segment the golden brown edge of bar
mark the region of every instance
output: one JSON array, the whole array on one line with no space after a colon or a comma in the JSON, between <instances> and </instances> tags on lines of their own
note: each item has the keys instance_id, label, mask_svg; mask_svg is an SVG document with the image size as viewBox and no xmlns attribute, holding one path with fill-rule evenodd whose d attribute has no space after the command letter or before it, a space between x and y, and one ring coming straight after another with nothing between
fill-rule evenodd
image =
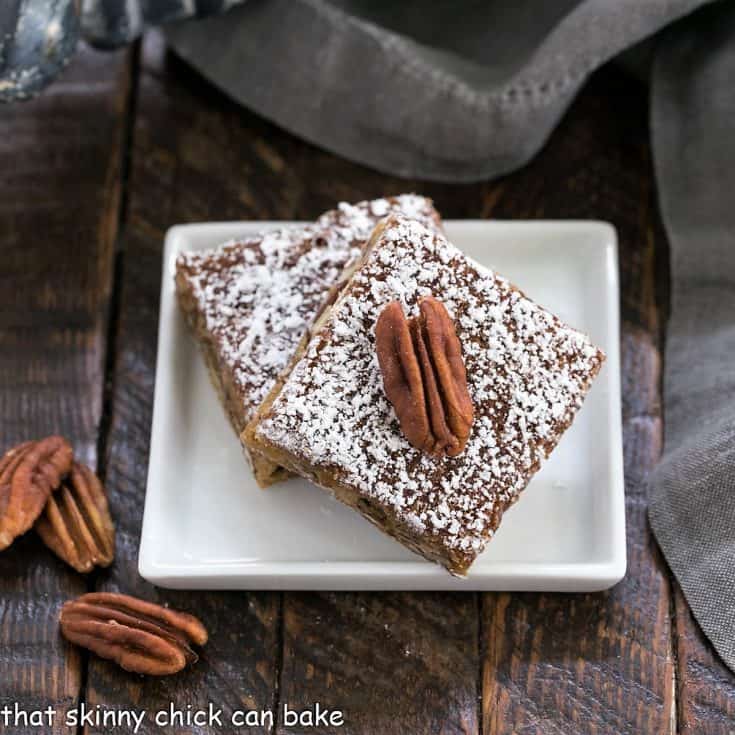
<instances>
[{"instance_id":1,"label":"golden brown edge of bar","mask_svg":"<svg viewBox=\"0 0 735 735\"><path fill-rule=\"evenodd\" d=\"M239 437L247 423L243 408L243 401L235 385L234 378L229 368L219 360L216 340L207 329L189 280L186 274L177 264L175 283L178 302L193 337L204 359L210 381L214 387L223 408L234 431ZM245 456L251 466L259 486L265 488L272 484L289 478L291 474L282 467L275 465L260 454L244 450Z\"/></svg>"},{"instance_id":2,"label":"golden brown edge of bar","mask_svg":"<svg viewBox=\"0 0 735 735\"><path fill-rule=\"evenodd\" d=\"M255 448L269 457L272 461L305 478L332 494L336 499L357 511L377 528L387 535L394 538L403 545L425 558L443 566L455 576L465 576L475 557L451 550L442 544L431 543L434 537L430 534L418 534L407 524L401 521L387 508L374 499L362 495L352 487L340 483L333 472L328 469L311 464L265 441L255 438L253 434L248 434L247 439Z\"/></svg>"},{"instance_id":3,"label":"golden brown edge of bar","mask_svg":"<svg viewBox=\"0 0 735 735\"><path fill-rule=\"evenodd\" d=\"M282 480L288 479L294 471L284 470L279 461L271 457L270 453L262 449L255 437L255 426L268 410L281 391L289 375L305 353L309 343L319 332L328 319L333 307L345 292L353 275L360 269L386 225L386 220L381 220L375 227L360 257L346 266L335 284L330 290L312 325L302 337L288 365L282 372L277 381L258 407L251 420L240 433L240 439L245 453L253 459L254 467L256 457L261 469L261 478L256 471L256 480L260 487L264 489Z\"/></svg>"}]
</instances>

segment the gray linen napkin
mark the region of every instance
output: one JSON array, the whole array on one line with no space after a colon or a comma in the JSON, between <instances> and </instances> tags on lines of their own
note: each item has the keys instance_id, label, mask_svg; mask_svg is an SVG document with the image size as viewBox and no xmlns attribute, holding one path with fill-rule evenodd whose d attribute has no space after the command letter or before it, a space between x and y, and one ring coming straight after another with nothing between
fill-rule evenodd
<instances>
[{"instance_id":1,"label":"gray linen napkin","mask_svg":"<svg viewBox=\"0 0 735 735\"><path fill-rule=\"evenodd\" d=\"M735 122L735 3L722 3L699 12L664 37L654 65L652 99L652 127L656 170L661 207L671 246L672 301L665 359L665 455L652 476L649 516L654 533L700 625L728 666L735 671Z\"/></svg>"},{"instance_id":2,"label":"gray linen napkin","mask_svg":"<svg viewBox=\"0 0 735 735\"><path fill-rule=\"evenodd\" d=\"M589 74L607 60L702 4L705 0L500 0L403 0L399 3L371 0L250 0L223 15L168 26L167 38L176 52L232 97L289 130L343 156L393 174L451 181L477 180L503 174L524 164L539 150Z\"/></svg>"}]
</instances>

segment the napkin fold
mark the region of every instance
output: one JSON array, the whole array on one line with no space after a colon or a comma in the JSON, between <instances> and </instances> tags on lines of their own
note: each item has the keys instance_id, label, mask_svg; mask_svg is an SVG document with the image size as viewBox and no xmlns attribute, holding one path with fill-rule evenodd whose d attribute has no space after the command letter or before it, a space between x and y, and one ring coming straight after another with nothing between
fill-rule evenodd
<instances>
[{"instance_id":1,"label":"napkin fold","mask_svg":"<svg viewBox=\"0 0 735 735\"><path fill-rule=\"evenodd\" d=\"M663 36L654 64L652 91L652 130L655 164L661 209L671 248L671 314L666 337L664 392L665 455L651 477L649 516L653 531L701 627L727 665L735 672L735 129L735 3L720 3L701 11Z\"/></svg>"},{"instance_id":2,"label":"napkin fold","mask_svg":"<svg viewBox=\"0 0 735 735\"><path fill-rule=\"evenodd\" d=\"M340 155L392 174L446 181L469 181L495 177L523 165L540 149L590 73L611 58L701 5L705 0L480 0L403 0L399 3L366 0L250 0L224 14L167 26L167 39L177 53L233 98L298 135Z\"/></svg>"}]
</instances>

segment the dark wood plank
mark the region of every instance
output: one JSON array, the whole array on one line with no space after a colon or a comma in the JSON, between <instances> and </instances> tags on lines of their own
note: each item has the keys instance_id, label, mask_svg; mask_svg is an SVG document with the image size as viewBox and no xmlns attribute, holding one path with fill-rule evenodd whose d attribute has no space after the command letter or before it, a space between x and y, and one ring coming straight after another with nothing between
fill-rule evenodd
<instances>
[{"instance_id":1,"label":"dark wood plank","mask_svg":"<svg viewBox=\"0 0 735 735\"><path fill-rule=\"evenodd\" d=\"M677 647L677 679L679 698L678 718L680 731L683 735L731 735L735 730L735 677L713 650L693 617L680 588L675 584Z\"/></svg>"},{"instance_id":2,"label":"dark wood plank","mask_svg":"<svg viewBox=\"0 0 735 735\"><path fill-rule=\"evenodd\" d=\"M286 596L284 618L284 648L280 698L293 709L303 710L317 702L329 709L344 712L345 724L338 732L382 734L427 733L466 734L478 732L479 669L477 596L473 594L419 593L306 593ZM302 728L281 722L280 733L302 733Z\"/></svg>"},{"instance_id":3,"label":"dark wood plank","mask_svg":"<svg viewBox=\"0 0 735 735\"><path fill-rule=\"evenodd\" d=\"M623 416L627 506L628 570L625 580L608 592L588 595L488 594L483 598L484 666L483 715L484 733L665 733L674 729L674 665L672 653L671 596L667 572L648 529L643 481L661 452L659 324L655 290L656 251L666 246L658 236L647 137L645 90L635 88L615 70L608 70L596 75L540 155L529 167L492 190L490 213L500 217L593 217L612 221L619 233L621 275Z\"/></svg>"},{"instance_id":4,"label":"dark wood plank","mask_svg":"<svg viewBox=\"0 0 735 735\"><path fill-rule=\"evenodd\" d=\"M247 116L165 54L161 37L151 34L144 43L138 84L129 193L121 268L121 290L115 344L110 430L107 442L106 479L118 532L118 559L108 573L100 575L98 588L134 594L200 615L210 631L210 640L198 665L175 677L142 680L98 659L90 660L86 704L156 712L172 704L181 710L206 708L209 702L226 710L271 708L275 699L280 599L279 594L187 593L159 590L143 581L136 570L148 461L163 241L167 227L183 221L289 216L289 176L274 161L261 137L267 126ZM229 731L215 725L179 729L188 733L219 733ZM140 733L161 733L152 717L147 717ZM87 732L105 732L104 727L90 727Z\"/></svg>"},{"instance_id":5,"label":"dark wood plank","mask_svg":"<svg viewBox=\"0 0 735 735\"><path fill-rule=\"evenodd\" d=\"M97 430L101 419L108 308L111 288L114 242L118 219L124 114L129 88L129 57L126 53L102 54L83 48L63 77L36 101L4 107L0 119L0 158L3 162L0 180L0 248L3 254L0 287L0 442L3 449L22 440L60 432L71 440L79 457L94 466L97 460ZM79 698L83 661L78 651L64 644L58 634L58 610L63 601L86 591L87 581L56 559L32 532L0 556L0 704L17 704L26 711L51 707L58 711L54 726L9 728L14 733L68 733L62 719Z\"/></svg>"}]
</instances>

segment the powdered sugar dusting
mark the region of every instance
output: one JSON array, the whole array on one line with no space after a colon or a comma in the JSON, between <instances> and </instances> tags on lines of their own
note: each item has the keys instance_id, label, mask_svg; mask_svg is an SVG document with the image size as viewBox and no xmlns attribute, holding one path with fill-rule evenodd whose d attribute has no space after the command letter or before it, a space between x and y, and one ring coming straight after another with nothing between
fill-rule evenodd
<instances>
[{"instance_id":1,"label":"powdered sugar dusting","mask_svg":"<svg viewBox=\"0 0 735 735\"><path fill-rule=\"evenodd\" d=\"M352 204L340 204L338 209L323 214L314 225L274 230L258 236L228 243L214 250L181 254L177 261L177 272L184 277L196 303L197 315L211 339L215 342L220 363L228 368L243 409L243 417L248 420L288 363L296 348L345 266L359 255L376 222L387 213L402 212L420 219L428 225L439 226L439 218L430 200L411 194Z\"/></svg>"},{"instance_id":2,"label":"powdered sugar dusting","mask_svg":"<svg viewBox=\"0 0 735 735\"><path fill-rule=\"evenodd\" d=\"M340 482L369 497L420 534L428 534L471 560L482 550L496 528L505 507L516 498L570 423L605 356L588 339L530 300L506 280L470 260L442 237L407 219L392 217L376 246L335 305L323 329L315 337L256 431L258 436L313 464L335 471ZM469 386L475 407L475 420L466 450L456 458L435 459L413 448L401 434L393 409L385 397L374 343L374 325L381 310L389 301L399 298L408 317L417 314L417 299L430 294L441 299L454 319L465 357Z\"/></svg>"}]
</instances>

